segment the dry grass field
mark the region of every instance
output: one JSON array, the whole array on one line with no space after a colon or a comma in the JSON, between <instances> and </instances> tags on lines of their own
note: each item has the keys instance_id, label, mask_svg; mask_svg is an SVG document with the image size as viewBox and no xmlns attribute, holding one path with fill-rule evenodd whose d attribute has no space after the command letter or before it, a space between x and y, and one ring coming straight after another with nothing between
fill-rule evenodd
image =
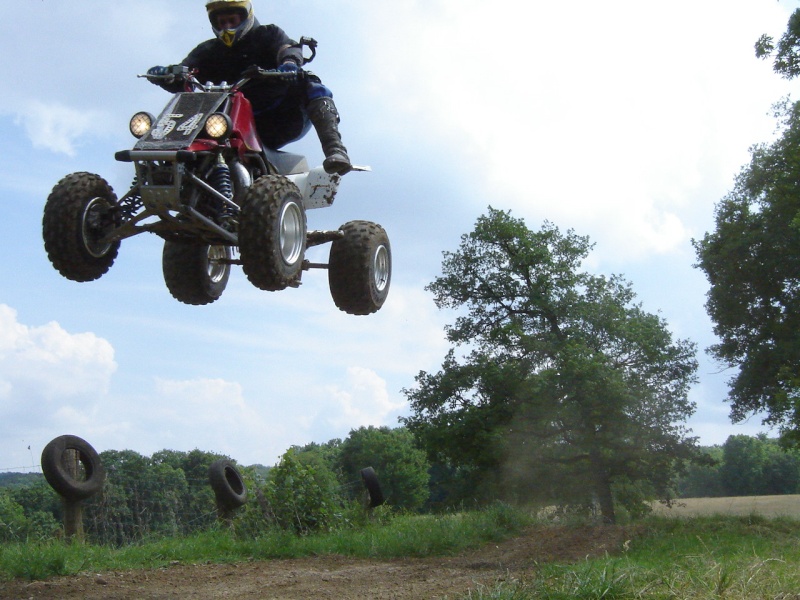
<instances>
[{"instance_id":1,"label":"dry grass field","mask_svg":"<svg viewBox=\"0 0 800 600\"><path fill-rule=\"evenodd\" d=\"M658 515L682 517L722 515L739 516L745 516L755 514L767 517L784 517L800 519L800 495L781 495L774 496L703 498L680 499L670 508L658 503L654 504L654 513Z\"/></svg>"}]
</instances>

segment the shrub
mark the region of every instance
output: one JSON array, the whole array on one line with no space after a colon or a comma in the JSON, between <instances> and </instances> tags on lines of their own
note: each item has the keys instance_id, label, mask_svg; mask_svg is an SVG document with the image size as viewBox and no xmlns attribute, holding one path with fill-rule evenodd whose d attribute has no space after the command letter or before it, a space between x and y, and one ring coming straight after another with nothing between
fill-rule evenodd
<instances>
[{"instance_id":1,"label":"shrub","mask_svg":"<svg viewBox=\"0 0 800 600\"><path fill-rule=\"evenodd\" d=\"M296 449L290 449L283 456L278 466L270 471L263 493L276 524L281 528L292 530L301 535L315 531L331 529L341 516L341 500L335 475L322 461L310 460L302 460Z\"/></svg>"}]
</instances>

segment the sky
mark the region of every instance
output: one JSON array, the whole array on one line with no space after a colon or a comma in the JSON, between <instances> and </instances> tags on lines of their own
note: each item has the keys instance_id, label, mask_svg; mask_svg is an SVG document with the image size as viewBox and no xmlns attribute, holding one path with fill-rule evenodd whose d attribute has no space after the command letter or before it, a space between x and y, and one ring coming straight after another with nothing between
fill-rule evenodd
<instances>
[{"instance_id":1,"label":"sky","mask_svg":"<svg viewBox=\"0 0 800 600\"><path fill-rule=\"evenodd\" d=\"M7 87L0 96L0 196L5 213L0 225L0 385L0 471L37 471L42 447L59 434L79 435L100 451L130 449L148 455L162 449L219 451L244 464L274 464L290 446L343 438L360 426L394 426L410 411L403 391L420 371L437 371L448 348L443 329L455 315L436 308L425 286L441 273L442 251L453 251L489 206L509 211L536 231L545 220L590 238L596 245L583 267L597 275L623 274L646 311L662 315L676 338L693 340L698 345L699 381L689 395L698 408L688 425L703 445L722 444L729 435L768 432L758 416L733 426L725 399L730 375L704 353L716 341L703 305L707 287L690 242L713 229L713 206L730 190L753 145L774 139L776 123L770 107L795 88L754 56L753 44L763 32L779 38L797 2L766 0L677 0L667 3L626 0L521 3L517 0L396 0L392 3L361 0L254 1L257 19L281 26L291 37L310 36L319 41L317 59L309 66L331 89L342 117L341 130L352 160L373 170L345 175L333 206L308 212L309 229L331 229L356 218L379 222L392 243L393 275L387 304L375 315L356 318L335 309L323 270L305 272L301 288L271 293L255 289L237 266L221 299L205 307L181 305L168 294L161 271L162 240L151 234L125 240L112 270L94 283L75 283L62 278L48 262L41 237L42 206L54 185L69 172L88 171L102 175L121 197L134 177L129 164L115 162L113 153L133 146L127 120L137 110L159 113L170 95L137 76L152 66L175 63L212 34L202 0L36 1L24 3L25 26L7 27L0 41L0 78ZM289 148L319 165L323 157L314 132ZM308 252L313 262L327 262L327 246Z\"/></svg>"}]
</instances>

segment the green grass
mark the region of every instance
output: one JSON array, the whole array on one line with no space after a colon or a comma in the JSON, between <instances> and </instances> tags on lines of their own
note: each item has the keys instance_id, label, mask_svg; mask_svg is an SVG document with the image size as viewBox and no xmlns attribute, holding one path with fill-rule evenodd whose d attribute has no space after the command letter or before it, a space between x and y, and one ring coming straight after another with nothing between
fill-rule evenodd
<instances>
[{"instance_id":1,"label":"green grass","mask_svg":"<svg viewBox=\"0 0 800 600\"><path fill-rule=\"evenodd\" d=\"M631 538L620 553L571 563L538 563L522 574L504 577L494 585L479 588L459 598L472 600L663 599L797 599L800 588L800 521L791 518L723 515L675 519L655 516L629 527ZM32 580L58 575L160 567L172 564L224 563L330 554L370 558L417 557L449 555L518 534L533 520L525 513L500 504L487 510L436 516L398 516L369 523L362 527L302 537L276 530L255 538L235 535L226 530L216 530L189 537L166 539L118 548L56 542L0 545L0 579L21 578Z\"/></svg>"},{"instance_id":2,"label":"green grass","mask_svg":"<svg viewBox=\"0 0 800 600\"><path fill-rule=\"evenodd\" d=\"M301 536L278 530L253 538L243 536L238 537L227 530L214 530L183 538L171 538L119 548L77 544L66 544L57 541L0 545L0 580L18 578L33 580L58 575L68 575L86 571L99 571L155 568L177 563L192 564L206 562L223 563L332 554L370 558L442 556L504 539L519 533L532 519L525 513L504 505L498 505L482 511L433 516L394 516L385 523L377 522L360 527L321 534Z\"/></svg>"},{"instance_id":3,"label":"green grass","mask_svg":"<svg viewBox=\"0 0 800 600\"><path fill-rule=\"evenodd\" d=\"M622 555L587 560L576 564L554 564L540 565L524 578L505 580L463 596L472 600L660 599L756 599L769 598L782 599L797 598L800 587L800 521L784 518L711 516L682 519L652 518L645 521Z\"/></svg>"}]
</instances>

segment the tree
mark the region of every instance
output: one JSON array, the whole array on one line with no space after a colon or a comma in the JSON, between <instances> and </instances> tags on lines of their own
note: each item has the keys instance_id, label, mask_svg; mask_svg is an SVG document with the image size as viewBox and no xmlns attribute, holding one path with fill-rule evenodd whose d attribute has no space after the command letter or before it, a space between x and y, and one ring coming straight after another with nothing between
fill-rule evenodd
<instances>
[{"instance_id":1,"label":"tree","mask_svg":"<svg viewBox=\"0 0 800 600\"><path fill-rule=\"evenodd\" d=\"M697 267L704 271L711 285L705 308L715 324L714 331L721 340L708 351L723 365L738 371L731 379L728 397L733 423L759 412L767 413L764 423L779 427L785 443L800 445L800 379L797 375L800 364L800 335L798 331L800 300L800 193L798 186L800 168L800 105L785 100L777 106L776 116L782 119L783 132L774 143L751 147L751 161L736 178L734 189L715 207L715 231L694 244L698 259ZM786 30L776 46L771 36L764 33L755 44L756 57L772 58L774 71L788 80L800 75L800 8L790 15Z\"/></svg>"},{"instance_id":2,"label":"tree","mask_svg":"<svg viewBox=\"0 0 800 600\"><path fill-rule=\"evenodd\" d=\"M178 471L182 471L185 485L180 502L181 508L178 521L182 532L187 532L193 528L206 525L214 520L217 516L209 514L209 506L213 507L216 503L213 491L210 486L208 471L211 464L217 460L231 458L222 454L194 449L188 452L164 449L153 454L151 461L154 466L169 467Z\"/></svg>"},{"instance_id":3,"label":"tree","mask_svg":"<svg viewBox=\"0 0 800 600\"><path fill-rule=\"evenodd\" d=\"M721 446L716 445L708 447L701 447L697 459L687 466L686 470L678 477L675 487L679 498L721 497L726 495L721 479L720 471L723 460L723 451Z\"/></svg>"},{"instance_id":4,"label":"tree","mask_svg":"<svg viewBox=\"0 0 800 600\"><path fill-rule=\"evenodd\" d=\"M797 452L791 449L783 449L777 441L762 434L755 437L743 435L730 436L723 446L723 462L720 468L720 476L723 487L727 495L738 496L796 494L800 483L800 461Z\"/></svg>"},{"instance_id":5,"label":"tree","mask_svg":"<svg viewBox=\"0 0 800 600\"><path fill-rule=\"evenodd\" d=\"M757 438L744 435L728 436L728 438L723 446L723 462L720 469L720 473L723 487L727 496L750 496L759 495L764 487L763 474L766 461L766 454L763 442Z\"/></svg>"},{"instance_id":6,"label":"tree","mask_svg":"<svg viewBox=\"0 0 800 600\"><path fill-rule=\"evenodd\" d=\"M731 404L731 420L738 422L755 413L766 412L765 423L778 426L786 439L800 442L800 285L800 117L800 105L783 104L782 111L784 131L772 144L757 145L751 149L751 162L737 176L733 190L718 203L715 210L715 230L694 243L698 260L697 267L703 270L710 284L705 307L714 324L714 331L720 341L709 348L709 353L723 365L738 371L730 379L728 399Z\"/></svg>"},{"instance_id":7,"label":"tree","mask_svg":"<svg viewBox=\"0 0 800 600\"><path fill-rule=\"evenodd\" d=\"M162 462L154 462L148 457L131 450L114 451L108 450L99 454L108 476L102 494L86 501L87 534L92 538L101 542L122 545L155 534L175 535L186 532L185 521L202 519L203 514L187 515L184 503L187 493L186 477L181 469ZM206 523L213 522L213 516L206 519ZM205 507L205 512L209 513L209 507Z\"/></svg>"},{"instance_id":8,"label":"tree","mask_svg":"<svg viewBox=\"0 0 800 600\"><path fill-rule=\"evenodd\" d=\"M779 41L776 48L773 38L767 34L762 35L757 41L755 45L756 56L763 59L773 58L773 70L786 79L791 79L800 74L800 9L796 9L789 18L786 30Z\"/></svg>"},{"instance_id":9,"label":"tree","mask_svg":"<svg viewBox=\"0 0 800 600\"><path fill-rule=\"evenodd\" d=\"M428 498L429 463L424 452L416 447L413 435L405 428L374 427L370 426L352 430L340 449L340 462L343 478L358 482L358 489L364 489L360 477L360 470L371 466L377 474L382 492L391 506L408 510L419 510Z\"/></svg>"},{"instance_id":10,"label":"tree","mask_svg":"<svg viewBox=\"0 0 800 600\"><path fill-rule=\"evenodd\" d=\"M490 208L488 214L479 218L474 231L462 237L458 252L444 254L443 273L428 286L438 307L460 310L454 324L446 328L448 340L454 344L437 374L419 373L415 388L406 391L413 414L403 421L424 443L432 462L441 461L473 471L477 483L516 481L516 493L547 493L550 500L581 501L596 499L606 522L615 522L614 486L635 488L645 495L666 495L676 462L691 456L696 446L681 423L695 410L687 395L697 368L694 343L673 339L664 321L633 303L635 296L629 284L620 277L594 276L578 270L591 248L588 239L569 232L565 235L548 222L536 233L505 212ZM521 482L527 474L530 484L526 488ZM455 347L463 349L463 356L456 356Z\"/></svg>"},{"instance_id":11,"label":"tree","mask_svg":"<svg viewBox=\"0 0 800 600\"><path fill-rule=\"evenodd\" d=\"M327 465L323 457L315 451L302 452L297 448L290 448L282 457L278 465L270 470L268 479L264 488L264 494L275 520L279 527L302 534L329 529L337 522L337 514L341 512L341 501L338 491L338 483L334 474Z\"/></svg>"}]
</instances>

